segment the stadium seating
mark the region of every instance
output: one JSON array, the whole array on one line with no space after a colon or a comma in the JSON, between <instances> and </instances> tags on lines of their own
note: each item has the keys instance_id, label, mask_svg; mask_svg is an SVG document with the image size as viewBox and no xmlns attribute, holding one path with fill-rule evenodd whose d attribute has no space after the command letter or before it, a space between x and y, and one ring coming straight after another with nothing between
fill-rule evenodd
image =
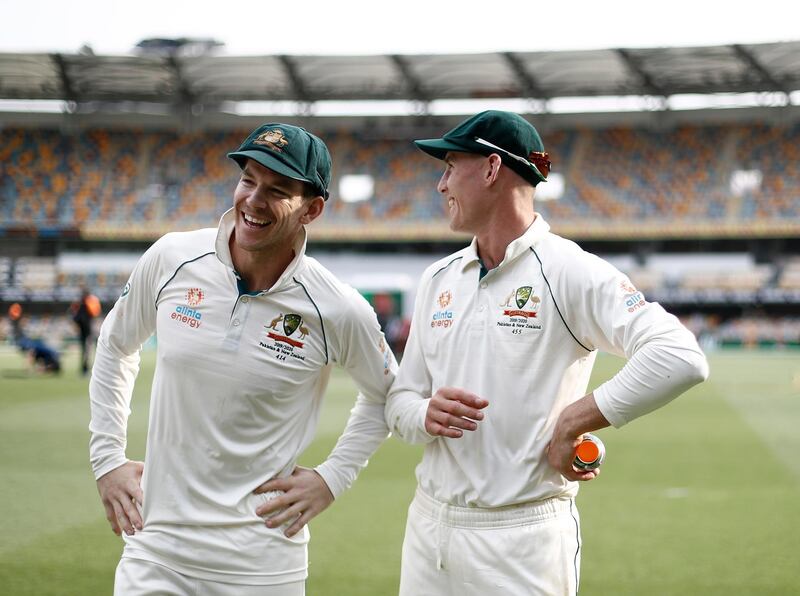
<instances>
[{"instance_id":1,"label":"stadium seating","mask_svg":"<svg viewBox=\"0 0 800 596\"><path fill-rule=\"evenodd\" d=\"M549 133L544 136L553 161L553 170L565 178L564 196L536 205L548 219L567 225L571 223L626 224L630 229L650 220L663 229L699 222L758 226L762 222L789 222L800 217L800 126L740 126L686 127L663 131L632 128L568 130ZM0 231L3 226L64 227L133 234L136 229L155 231L213 225L230 203L238 169L225 156L248 131L193 133L93 130L66 135L56 130L6 128L0 132ZM395 223L445 221L445 205L435 188L442 166L414 148L409 141L377 140L352 131L342 130L325 135L335 160L332 193L325 224L352 223L367 227ZM337 181L346 174L370 174L375 180L375 197L369 201L348 204L340 199ZM734 194L729 185L733 170L756 169L763 175L760 187Z\"/></svg>"},{"instance_id":2,"label":"stadium seating","mask_svg":"<svg viewBox=\"0 0 800 596\"><path fill-rule=\"evenodd\" d=\"M564 194L555 200L537 200L536 207L558 232L596 230L599 238L646 230L681 234L700 225L714 233L726 228L743 237L778 231L784 236L797 235L800 214L800 124L714 125L667 129L617 128L546 131L543 136L553 163L553 171L564 178ZM78 230L85 237L151 239L168 230L213 226L231 203L239 169L225 154L237 146L248 130L193 132L93 129L66 134L54 129L8 127L0 130L0 236L11 229ZM388 140L366 132L342 129L324 135L334 159L331 195L322 224L330 230L372 230L376 239L395 240L401 228L446 230L446 203L436 189L443 165L417 150L409 140ZM800 295L800 258L787 258L775 264L756 263L749 254L691 254L638 256L618 255L613 261L642 292L659 299L700 295L715 298L736 295L745 302L772 292L780 298ZM60 254L57 258L0 256L0 300L74 300L81 287L89 287L106 302L114 300L130 274L137 255L91 257ZM692 330L715 343L780 344L800 342L800 322L795 318L750 316L722 323L704 314L686 320ZM352 204L341 199L339 181L348 174L368 174L374 178L374 198ZM58 314L52 318L31 318L30 328L41 334L71 338L73 327ZM731 175L737 171L756 172L759 184L734 189Z\"/></svg>"},{"instance_id":3,"label":"stadium seating","mask_svg":"<svg viewBox=\"0 0 800 596\"><path fill-rule=\"evenodd\" d=\"M796 257L789 259L783 264L777 284L778 288L789 290L800 290L800 257Z\"/></svg>"}]
</instances>

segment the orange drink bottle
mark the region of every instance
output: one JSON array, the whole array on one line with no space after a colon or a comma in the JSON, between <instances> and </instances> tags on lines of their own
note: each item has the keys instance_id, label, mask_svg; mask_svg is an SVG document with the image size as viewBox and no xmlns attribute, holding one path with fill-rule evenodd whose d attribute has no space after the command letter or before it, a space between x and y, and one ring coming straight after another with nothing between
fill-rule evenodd
<instances>
[{"instance_id":1,"label":"orange drink bottle","mask_svg":"<svg viewBox=\"0 0 800 596\"><path fill-rule=\"evenodd\" d=\"M590 433L586 433L581 437L581 441L576 448L575 457L573 463L575 469L581 471L589 471L598 468L603 462L605 455L605 447L601 440L596 436Z\"/></svg>"}]
</instances>

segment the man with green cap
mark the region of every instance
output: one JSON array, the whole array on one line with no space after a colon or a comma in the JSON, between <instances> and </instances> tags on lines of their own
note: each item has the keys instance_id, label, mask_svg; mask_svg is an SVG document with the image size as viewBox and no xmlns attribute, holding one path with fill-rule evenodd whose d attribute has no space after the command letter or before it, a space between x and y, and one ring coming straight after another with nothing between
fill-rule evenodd
<instances>
[{"instance_id":1,"label":"man with green cap","mask_svg":"<svg viewBox=\"0 0 800 596\"><path fill-rule=\"evenodd\" d=\"M425 444L423 460L417 468L418 489L410 507L403 546L400 592L403 596L458 594L462 596L577 594L581 544L578 512L574 503L579 481L593 480L600 472L573 467L576 447L584 433L610 426L618 427L661 406L708 376L707 362L693 335L657 303L650 303L615 267L551 232L533 204L535 186L547 179L551 163L536 129L519 114L491 110L471 117L439 139L415 141L421 150L446 163L437 189L448 202L450 228L475 235L468 247L430 266L423 275L416 299L411 331L398 374L387 399L386 414L389 427L403 441ZM591 371L598 349L629 359L618 375L587 393Z\"/></svg>"},{"instance_id":2,"label":"man with green cap","mask_svg":"<svg viewBox=\"0 0 800 596\"><path fill-rule=\"evenodd\" d=\"M371 307L354 289L343 284L306 253L306 226L322 215L330 181L331 159L324 142L300 127L270 122L253 131L230 157L242 168L231 209L223 215L217 228L165 235L143 255L101 329L91 381L90 459L111 528L126 541L115 579L115 594L190 594L295 596L303 594L307 568L308 522L350 486L366 461L388 434L384 416L385 396L397 368ZM346 427L330 456L313 470L296 466L296 460L312 440L332 365L344 366L361 390ZM155 331L158 343L145 462L128 461L125 453L127 421L141 345Z\"/></svg>"}]
</instances>

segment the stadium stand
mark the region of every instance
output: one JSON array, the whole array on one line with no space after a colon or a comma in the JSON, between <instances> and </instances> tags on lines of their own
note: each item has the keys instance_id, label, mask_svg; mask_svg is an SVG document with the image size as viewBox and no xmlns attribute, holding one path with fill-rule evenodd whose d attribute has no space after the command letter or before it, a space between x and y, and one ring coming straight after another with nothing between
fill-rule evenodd
<instances>
[{"instance_id":1,"label":"stadium stand","mask_svg":"<svg viewBox=\"0 0 800 596\"><path fill-rule=\"evenodd\" d=\"M778 288L789 290L800 290L800 257L794 257L787 260L783 265L780 272L777 284Z\"/></svg>"},{"instance_id":2,"label":"stadium stand","mask_svg":"<svg viewBox=\"0 0 800 596\"><path fill-rule=\"evenodd\" d=\"M647 224L668 232L703 223L711 227L733 223L740 227L796 224L800 215L800 126L749 126L686 127L660 132L629 128L560 131L546 137L556 171L565 177L565 193L560 199L538 204L545 217L564 228L579 228L587 222L610 229L627 228L629 233ZM243 132L177 134L173 132L89 130L70 136L55 130L7 129L0 131L0 214L3 226L72 227L91 232L93 236L133 234L139 228L154 237L168 229L213 225L229 204L238 169L224 155L236 145ZM420 153L407 141L369 140L342 129L326 136L335 159L332 195L324 226L378 227L391 237L391 224L445 223L444 203L434 187L440 174L439 164ZM375 180L375 199L357 203L344 203L336 187L343 174L370 174ZM737 197L729 188L732 171L740 168L761 170L764 184Z\"/></svg>"},{"instance_id":3,"label":"stadium stand","mask_svg":"<svg viewBox=\"0 0 800 596\"><path fill-rule=\"evenodd\" d=\"M674 309L707 344L790 345L800 344L800 249L800 117L797 100L797 42L714 48L712 61L705 47L626 50L635 60L619 60L619 50L446 56L406 56L404 72L396 70L396 61L365 57L292 57L296 73L270 91L245 84L267 58L226 58L223 77L215 74L220 64L175 69L184 59L129 58L131 70L118 70L116 57L2 55L0 66L16 73L19 64L58 62L68 68L41 70L0 85L0 99L26 98L66 102L62 114L0 114L0 303L23 302L31 329L38 335L69 338L75 332L63 313L82 287L89 287L108 305L117 297L142 249L166 231L212 226L230 205L239 170L224 154L236 147L257 118L230 109L231 102L298 101L298 111L287 118L322 135L334 154L334 177L325 216L312 227L310 239L332 254L315 253L366 293L400 294L405 311L419 272L376 257L394 255L419 267L467 239L448 230L444 200L435 189L442 165L414 149L410 139L440 134L461 118L426 111L435 99L526 98L564 189L557 198L537 200L537 208L557 231L617 264L647 296ZM775 93L775 81L782 81L786 104L776 108L765 102L744 110L665 110L672 94ZM550 110L550 98L649 95L664 93L662 107L637 113L560 113ZM402 116L315 117L313 103L329 100L399 99L419 103L419 112ZM346 202L338 189L341 178L350 174L372 176L375 194L370 200ZM582 68L586 61L604 66L590 78ZM333 69L323 85L310 74L325 68Z\"/></svg>"}]
</instances>

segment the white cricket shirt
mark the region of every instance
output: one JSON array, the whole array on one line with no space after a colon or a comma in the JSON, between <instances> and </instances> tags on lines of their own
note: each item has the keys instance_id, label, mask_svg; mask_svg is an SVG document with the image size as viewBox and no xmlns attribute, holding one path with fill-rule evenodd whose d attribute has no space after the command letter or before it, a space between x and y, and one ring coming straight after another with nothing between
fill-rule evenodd
<instances>
[{"instance_id":1,"label":"white cricket shirt","mask_svg":"<svg viewBox=\"0 0 800 596\"><path fill-rule=\"evenodd\" d=\"M616 376L593 391L601 412L616 427L663 405L707 376L707 362L692 333L657 303L649 303L621 272L605 261L579 248L576 244L549 232L549 226L539 214L527 231L508 246L503 261L483 277L475 243L432 265L424 274L417 296L409 340L394 384L387 399L387 421L392 431L405 441L427 444L416 474L420 488L434 498L454 505L492 508L560 496L573 496L579 487L550 466L544 451L563 408L585 395L597 349L628 358L628 362ZM441 387L460 387L490 401L476 430L456 439L430 436L423 427L429 398Z\"/></svg>"},{"instance_id":2,"label":"white cricket shirt","mask_svg":"<svg viewBox=\"0 0 800 596\"><path fill-rule=\"evenodd\" d=\"M369 457L389 433L384 418L385 395L395 375L396 362L383 337L375 315L366 300L305 254L305 234L295 247L295 257L275 285L265 292L241 293L228 246L236 215L232 210L223 215L219 228L165 235L142 256L120 298L102 325L90 387L91 409L91 461L96 479L126 462L126 426L141 344L155 331L158 339L157 362L153 383L144 473L143 530L125 538L124 556L156 562L188 576L233 583L272 584L305 579L307 572L307 529L288 539L281 528L269 529L254 511L268 497L251 494L254 488L273 477L290 475L299 456L312 440L332 365L339 364L352 376L360 391L343 434L327 460L316 468L336 497L349 487Z\"/></svg>"}]
</instances>

